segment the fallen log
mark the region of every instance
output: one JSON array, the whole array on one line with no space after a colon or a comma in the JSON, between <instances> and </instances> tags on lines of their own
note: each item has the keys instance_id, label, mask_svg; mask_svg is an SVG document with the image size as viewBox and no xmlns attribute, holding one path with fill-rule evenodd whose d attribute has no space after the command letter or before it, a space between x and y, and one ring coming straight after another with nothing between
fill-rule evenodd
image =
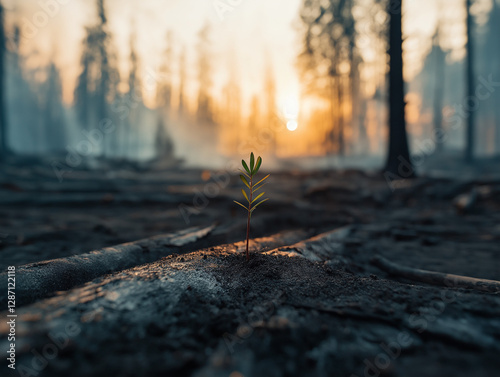
<instances>
[{"instance_id":1,"label":"fallen log","mask_svg":"<svg viewBox=\"0 0 500 377\"><path fill-rule=\"evenodd\" d=\"M227 237L226 232L230 228L222 226L218 230L215 224L208 227L194 227L167 234L93 251L89 253L34 263L22 266L16 268L16 303L17 307L48 297L58 291L64 291L107 274L156 261L166 256L178 253L186 253L202 248L220 245L222 240ZM266 237L254 239L250 242L250 251L258 251L295 243L309 236L308 232L300 231L289 231ZM226 249L235 252L242 252L241 242L229 245L225 245ZM0 306L7 307L7 290L0 292ZM7 272L0 274L0 283L7 287Z\"/></svg>"},{"instance_id":2,"label":"fallen log","mask_svg":"<svg viewBox=\"0 0 500 377\"><path fill-rule=\"evenodd\" d=\"M496 293L500 292L500 281L489 280L457 275L424 270L403 266L390 261L380 256L376 256L371 261L372 264L391 275L404 278L410 280L425 283L432 285L453 288L462 288L492 293Z\"/></svg>"},{"instance_id":3,"label":"fallen log","mask_svg":"<svg viewBox=\"0 0 500 377\"><path fill-rule=\"evenodd\" d=\"M32 192L19 192L14 194L10 193L0 192L0 205L12 206L17 205L46 206L81 205L96 205L104 203L125 204L162 203L170 204L187 203L192 202L192 195L177 195L166 193L116 193L111 190L110 192L101 192L79 193L74 192L61 194L55 193L45 193L34 196Z\"/></svg>"},{"instance_id":4,"label":"fallen log","mask_svg":"<svg viewBox=\"0 0 500 377\"><path fill-rule=\"evenodd\" d=\"M196 245L195 241L202 239L214 230L216 226L212 225L208 227L198 227L183 229L177 232L101 249L84 254L33 263L16 268L16 303L18 307L48 296L57 291L63 291L106 274L157 260L164 256L180 251L191 244ZM4 308L7 304L7 290L0 292L0 303ZM0 278L0 283L7 287L7 273L1 273Z\"/></svg>"},{"instance_id":5,"label":"fallen log","mask_svg":"<svg viewBox=\"0 0 500 377\"><path fill-rule=\"evenodd\" d=\"M352 232L352 228L349 226L336 229L335 230L318 235L290 246L269 251L265 254L274 255L301 256L312 261L325 261L333 259L340 256L344 248L344 242Z\"/></svg>"}]
</instances>

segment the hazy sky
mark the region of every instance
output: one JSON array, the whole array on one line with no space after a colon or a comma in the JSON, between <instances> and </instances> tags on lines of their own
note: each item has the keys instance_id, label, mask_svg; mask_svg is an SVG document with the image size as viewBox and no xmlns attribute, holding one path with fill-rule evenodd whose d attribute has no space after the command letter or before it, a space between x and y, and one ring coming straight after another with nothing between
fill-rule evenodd
<instances>
[{"instance_id":1,"label":"hazy sky","mask_svg":"<svg viewBox=\"0 0 500 377\"><path fill-rule=\"evenodd\" d=\"M142 62L143 71L154 72L160 66L167 30L174 30L176 54L182 46L186 47L188 63L193 65L196 60L195 50L197 33L206 22L210 22L212 26L213 53L216 78L215 95L225 81L231 60L228 56L232 53L241 85L247 95L261 92L264 84L261 73L268 60L272 61L280 95L298 94L298 84L294 66L299 38L292 28L296 22L300 0L243 0L221 20L211 0L108 0L106 4L111 28L120 58L120 69L123 76L127 76L130 32L137 31L137 46ZM10 22L17 20L28 37L23 42L23 50L28 53L37 50L41 53L29 63L36 65L53 57L62 70L65 86L65 100L71 100L75 80L80 70L79 63L81 41L84 35L84 26L95 22L95 6L93 1L83 0L60 0L59 9L49 16L45 26L33 28L38 12L49 13L41 5L51 0L12 0L6 3ZM196 71L192 68L189 72L191 84L196 82ZM194 85L189 85L189 91L195 90Z\"/></svg>"},{"instance_id":2,"label":"hazy sky","mask_svg":"<svg viewBox=\"0 0 500 377\"><path fill-rule=\"evenodd\" d=\"M158 69L165 46L165 37L168 29L175 33L175 53L178 54L182 46L186 47L188 61L190 65L188 91L193 94L196 89L195 51L197 33L208 20L212 26L213 60L215 68L215 80L214 95L219 96L232 65L238 75L246 99L263 91L264 81L262 72L268 62L272 64L277 83L278 101L282 102L287 97L298 98L300 89L295 64L300 45L298 14L301 0L222 0L218 3L233 4L222 21L214 7L215 0L107 0L106 5L111 29L120 59L120 70L123 78L127 76L130 33L137 31L137 48L141 57L143 72L154 72ZM21 23L26 38L23 43L24 52L39 51L39 55L31 59L30 64L35 65L54 59L62 72L64 83L64 99L70 102L76 78L80 70L79 63L81 41L84 35L84 26L94 24L96 17L95 2L88 0L5 0L9 22L16 20ZM464 16L462 0L407 0L405 9L406 19L404 28L408 38L405 44L405 56L407 60L407 75L412 76L420 70L420 63L430 47L430 39L438 22L449 25L447 45L455 50L454 57L459 58L463 56L464 26L459 22ZM445 19L437 20L437 12L440 6ZM487 7L491 0L479 0L483 7Z\"/></svg>"}]
</instances>

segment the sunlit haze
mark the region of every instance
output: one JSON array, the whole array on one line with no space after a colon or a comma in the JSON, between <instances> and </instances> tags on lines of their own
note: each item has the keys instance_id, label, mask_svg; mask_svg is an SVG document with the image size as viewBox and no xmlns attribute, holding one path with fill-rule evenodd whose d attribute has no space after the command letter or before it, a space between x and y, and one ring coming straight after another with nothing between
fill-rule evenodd
<instances>
[{"instance_id":1,"label":"sunlit haze","mask_svg":"<svg viewBox=\"0 0 500 377\"><path fill-rule=\"evenodd\" d=\"M116 87L118 93L126 93L129 88L131 42L135 46L144 105L151 110L158 106L158 83L162 81L161 70L166 61L167 35L171 35L171 60L168 64L171 75L171 98L169 102L173 109L183 108L184 113L194 114L199 106L200 70L199 39L201 30L207 26L206 73L206 83L212 111L219 125L217 145L219 151L226 155L234 154L236 140L263 128L269 121L267 113L274 113L289 132L276 134L276 154L284 156L327 153L328 146L310 148L323 140L330 126L333 106L324 96L309 92L299 68L298 58L303 50L304 25L300 19L301 0L251 0L231 1L173 0L122 1L107 0L104 4L111 40L109 47L120 77ZM20 25L21 35L20 51L25 58L25 67L31 70L34 81L44 82L46 73L42 68L53 62L59 70L62 83L62 98L67 107L73 105L76 84L81 73L82 42L86 34L86 28L97 23L97 10L95 1L55 1L11 0L6 2L7 35L11 39L14 25ZM405 77L410 84L407 92L409 132L421 138L429 131L431 117L421 106L423 99L419 79L439 24L439 43L449 65L463 61L465 54L465 6L456 6L458 0L409 0L404 3L403 21ZM380 101L385 90L387 69L386 44L373 29L383 29L388 19L384 9L371 0L357 0L351 12L356 19L356 44L362 62L359 66L359 98L367 101L363 111L368 147L352 144L352 152L383 153L386 135L384 124L385 115ZM358 122L349 117L360 109L347 96L332 114L348 122ZM478 0L472 9L480 26L486 24L492 0ZM182 146L188 135L170 127L170 131ZM145 119L138 127L149 135L156 126ZM354 141L360 134L350 126L345 130L346 138ZM460 146L464 142L458 133L453 134L449 145ZM349 71L349 64L345 62L338 66L342 75ZM228 114L227 106L233 106L234 114ZM151 136L144 136L147 140L145 145L153 140ZM443 106L450 106L451 97Z\"/></svg>"},{"instance_id":2,"label":"sunlit haze","mask_svg":"<svg viewBox=\"0 0 500 377\"><path fill-rule=\"evenodd\" d=\"M300 28L298 13L301 0L242 0L229 11L218 14L213 1L193 0L149 0L145 1L123 0L110 0L106 3L109 11L109 20L119 59L120 74L125 78L128 71L129 42L131 33L137 33L137 47L141 60L142 69L145 74L155 72L161 64L161 54L165 47L166 31L173 30L177 52L184 47L188 50L188 65L193 67L189 75L188 91L193 97L196 90L195 49L197 32L207 21L213 26L212 41L215 66L214 94L220 93L230 70L234 69L237 73L246 101L255 93L262 91L262 73L267 64L271 64L276 78L278 104L291 97L299 98L300 89L298 75L295 68L297 55L300 51L300 37L297 32ZM23 40L22 48L25 53L38 53L31 65L46 63L52 58L60 68L64 85L64 98L67 103L72 102L75 82L80 69L79 65L81 44L84 34L84 27L93 23L96 16L95 4L89 1L77 0L59 2L60 10L53 12L47 25L39 28L35 26L37 13L51 8L40 6L50 1L11 0L7 2L8 22L18 22L27 38ZM437 20L436 11L440 5L434 0L413 0L407 1L405 13L413 15L405 25L406 40L405 49L408 77L414 76L421 67L423 57L430 47ZM454 57L462 57L465 41L464 28L459 25L450 31L452 35L445 42L447 47L455 50ZM455 7L447 7L451 11L445 16L451 20L464 17L464 11ZM370 45L366 45L366 57L380 60L380 55L373 56ZM145 94L149 106L155 105L152 91ZM453 3L458 0L444 0L441 4ZM490 1L482 1L487 8ZM384 16L380 15L382 24Z\"/></svg>"}]
</instances>

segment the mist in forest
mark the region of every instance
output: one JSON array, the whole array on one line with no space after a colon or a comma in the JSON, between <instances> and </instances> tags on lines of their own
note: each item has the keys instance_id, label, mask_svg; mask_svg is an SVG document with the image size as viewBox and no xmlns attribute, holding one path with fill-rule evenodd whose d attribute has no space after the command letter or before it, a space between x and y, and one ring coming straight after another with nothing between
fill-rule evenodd
<instances>
[{"instance_id":1,"label":"mist in forest","mask_svg":"<svg viewBox=\"0 0 500 377\"><path fill-rule=\"evenodd\" d=\"M317 0L275 1L271 6L262 1L214 2L172 1L167 3L154 0L142 2L107 0L73 1L3 1L3 75L2 145L9 154L50 164L55 170L119 166L177 166L181 161L192 166L224 166L225 162L253 151L266 158L270 167L296 166L301 167L359 166L373 168L382 166L388 147L388 19L385 1L372 0L324 1ZM436 161L461 158L467 148L474 159L491 158L500 155L499 58L500 0L477 0L469 3L452 0L430 1L407 0L404 4L402 24L407 134L412 158Z\"/></svg>"}]
</instances>

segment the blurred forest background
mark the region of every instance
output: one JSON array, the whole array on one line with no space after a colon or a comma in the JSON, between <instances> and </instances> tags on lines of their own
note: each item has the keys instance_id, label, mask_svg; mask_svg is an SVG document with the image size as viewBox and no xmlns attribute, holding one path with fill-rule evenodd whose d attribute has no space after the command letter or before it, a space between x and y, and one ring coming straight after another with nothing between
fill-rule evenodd
<instances>
[{"instance_id":1,"label":"blurred forest background","mask_svg":"<svg viewBox=\"0 0 500 377\"><path fill-rule=\"evenodd\" d=\"M389 127L389 31L400 12L386 0L278 0L268 4L263 1L120 1L4 0L1 5L0 50L1 156L42 163L56 170L118 166L172 166L183 160L193 166L220 166L228 159L255 151L275 167L294 162L299 166L329 167L346 164L370 167L383 166L388 149ZM403 4L402 20L406 115L409 148L413 158L465 160L492 158L500 155L500 38L500 0L406 0Z\"/></svg>"}]
</instances>

